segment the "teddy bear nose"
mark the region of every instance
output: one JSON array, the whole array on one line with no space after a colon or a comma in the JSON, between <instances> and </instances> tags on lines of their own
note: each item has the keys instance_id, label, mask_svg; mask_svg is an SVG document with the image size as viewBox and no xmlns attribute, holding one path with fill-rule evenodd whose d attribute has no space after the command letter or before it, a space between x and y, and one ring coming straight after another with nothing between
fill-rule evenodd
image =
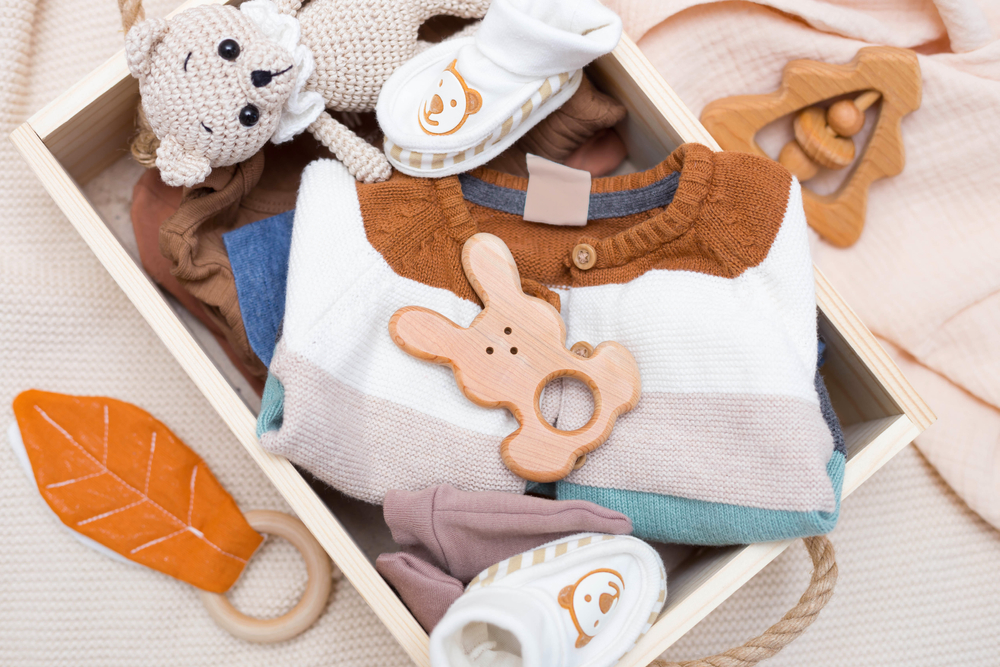
<instances>
[{"instance_id":1,"label":"teddy bear nose","mask_svg":"<svg viewBox=\"0 0 1000 667\"><path fill-rule=\"evenodd\" d=\"M251 73L251 80L253 85L259 88L268 85L272 79L272 72L265 70L256 70Z\"/></svg>"}]
</instances>

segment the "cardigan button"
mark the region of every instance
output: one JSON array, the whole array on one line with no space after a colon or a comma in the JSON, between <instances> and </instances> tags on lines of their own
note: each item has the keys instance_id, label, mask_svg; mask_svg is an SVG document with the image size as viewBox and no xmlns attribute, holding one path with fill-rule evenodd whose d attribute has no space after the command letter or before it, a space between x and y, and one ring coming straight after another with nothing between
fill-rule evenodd
<instances>
[{"instance_id":1,"label":"cardigan button","mask_svg":"<svg viewBox=\"0 0 1000 667\"><path fill-rule=\"evenodd\" d=\"M572 261L577 268L583 270L587 270L591 268L596 264L597 258L595 249L590 244L582 243L575 246L572 252Z\"/></svg>"},{"instance_id":2,"label":"cardigan button","mask_svg":"<svg viewBox=\"0 0 1000 667\"><path fill-rule=\"evenodd\" d=\"M571 352L583 358L589 358L593 353L595 347L584 341L579 341L570 348Z\"/></svg>"}]
</instances>

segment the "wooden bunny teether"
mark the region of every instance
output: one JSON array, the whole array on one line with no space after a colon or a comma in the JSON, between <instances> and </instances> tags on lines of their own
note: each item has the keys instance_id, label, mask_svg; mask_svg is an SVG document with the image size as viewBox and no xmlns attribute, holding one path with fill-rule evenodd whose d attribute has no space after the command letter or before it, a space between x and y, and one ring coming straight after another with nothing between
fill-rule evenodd
<instances>
[{"instance_id":1,"label":"wooden bunny teether","mask_svg":"<svg viewBox=\"0 0 1000 667\"><path fill-rule=\"evenodd\" d=\"M515 261L501 238L481 232L471 237L463 246L462 263L470 283L485 305L483 310L466 330L435 311L415 306L398 309L388 325L393 341L407 353L425 360L450 366L463 393L474 403L489 408L504 407L511 411L521 426L501 443L501 456L507 468L523 478L538 482L556 481L570 473L578 459L607 441L618 415L633 409L639 400L641 387L638 368L632 354L616 341L602 342L587 359L566 349L566 327L557 310L547 302L524 294ZM545 385L558 377L575 377L588 385L594 396L594 413L586 425L573 431L559 431L542 419L538 401Z\"/></svg>"}]
</instances>

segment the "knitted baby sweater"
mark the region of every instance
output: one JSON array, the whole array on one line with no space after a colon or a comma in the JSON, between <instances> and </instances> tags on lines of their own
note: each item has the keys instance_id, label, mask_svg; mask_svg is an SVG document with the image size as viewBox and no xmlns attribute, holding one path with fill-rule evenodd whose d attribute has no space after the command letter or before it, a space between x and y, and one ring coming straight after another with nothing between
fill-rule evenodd
<instances>
[{"instance_id":1,"label":"knitted baby sweater","mask_svg":"<svg viewBox=\"0 0 1000 667\"><path fill-rule=\"evenodd\" d=\"M517 262L525 290L560 306L570 344L617 340L634 354L644 389L636 409L620 417L608 441L589 455L586 464L556 485L557 496L588 499L630 516L640 537L690 543L737 543L827 532L837 516L844 456L835 449L814 382L817 344L813 276L799 184L771 160L687 144L647 172L593 180L587 227L552 227L522 220L527 180L486 170L434 180L396 174L384 184L359 184L335 161L317 160L304 172L294 222L283 333L270 369L285 390L282 426L262 436L262 443L349 495L379 503L388 489L420 489L446 482L465 490L525 491L525 482L502 465L498 445L517 425L510 413L478 407L460 393L450 369L412 358L393 344L386 325L400 306L423 305L467 327L481 307L461 268L463 242L480 230L503 238ZM588 421L593 398L575 382L549 385L541 401L543 414L559 428L572 429ZM579 258L578 245L588 245L593 257Z\"/></svg>"}]
</instances>

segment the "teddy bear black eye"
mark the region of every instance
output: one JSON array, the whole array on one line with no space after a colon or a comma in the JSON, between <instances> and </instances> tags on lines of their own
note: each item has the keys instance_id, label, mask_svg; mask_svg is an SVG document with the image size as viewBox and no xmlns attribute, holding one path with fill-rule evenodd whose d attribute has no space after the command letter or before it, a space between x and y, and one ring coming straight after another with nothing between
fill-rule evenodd
<instances>
[{"instance_id":1,"label":"teddy bear black eye","mask_svg":"<svg viewBox=\"0 0 1000 667\"><path fill-rule=\"evenodd\" d=\"M250 103L241 109L239 115L239 120L242 125L246 127L251 127L258 123L260 114L258 108Z\"/></svg>"},{"instance_id":2,"label":"teddy bear black eye","mask_svg":"<svg viewBox=\"0 0 1000 667\"><path fill-rule=\"evenodd\" d=\"M234 39L225 39L218 45L218 53L224 60L231 61L236 59L240 53L240 46Z\"/></svg>"}]
</instances>

